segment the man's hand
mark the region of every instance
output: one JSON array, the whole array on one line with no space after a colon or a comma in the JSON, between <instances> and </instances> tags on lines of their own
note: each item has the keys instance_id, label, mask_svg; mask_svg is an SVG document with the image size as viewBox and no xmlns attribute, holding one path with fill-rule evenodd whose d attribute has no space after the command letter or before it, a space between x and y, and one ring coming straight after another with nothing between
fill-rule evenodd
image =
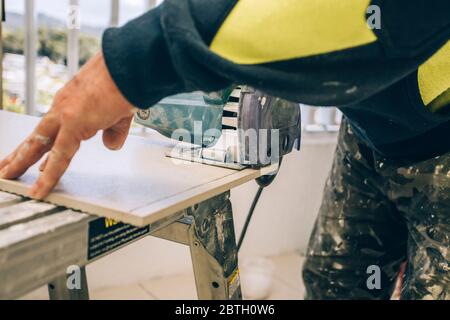
<instances>
[{"instance_id":1,"label":"man's hand","mask_svg":"<svg viewBox=\"0 0 450 320\"><path fill-rule=\"evenodd\" d=\"M11 154L0 162L0 179L15 179L24 174L26 170L40 160L44 155L48 153L46 160L40 165L41 175L30 191L29 196L36 199L43 199L55 186L68 167L72 159L78 150L82 141L92 138L99 130L103 130L103 141L106 147L113 150L120 149L125 142L136 110L121 94L110 75L104 61L103 56L100 52L86 64L75 77L62 88L56 95L50 110L43 118L30 136Z\"/></svg>"}]
</instances>

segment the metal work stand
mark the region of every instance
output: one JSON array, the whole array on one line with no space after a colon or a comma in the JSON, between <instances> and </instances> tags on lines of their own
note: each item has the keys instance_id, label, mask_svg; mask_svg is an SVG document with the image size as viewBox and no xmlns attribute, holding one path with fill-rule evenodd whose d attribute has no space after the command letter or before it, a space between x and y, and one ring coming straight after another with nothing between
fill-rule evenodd
<instances>
[{"instance_id":1,"label":"metal work stand","mask_svg":"<svg viewBox=\"0 0 450 320\"><path fill-rule=\"evenodd\" d=\"M187 209L183 218L151 234L156 237L189 246L190 248L198 296L199 300L242 300L238 267L238 259L231 202L229 198L230 194L228 192ZM49 285L49 291L50 299L68 299L72 300L89 299L86 275L83 267L82 278L82 288L78 290L68 290L66 284L66 276L61 276Z\"/></svg>"},{"instance_id":2,"label":"metal work stand","mask_svg":"<svg viewBox=\"0 0 450 320\"><path fill-rule=\"evenodd\" d=\"M238 266L238 258L231 203L229 199L229 192L206 201L188 210L186 217L156 232L153 236L165 239L190 246L198 297L202 300L238 300L242 299Z\"/></svg>"},{"instance_id":3,"label":"metal work stand","mask_svg":"<svg viewBox=\"0 0 450 320\"><path fill-rule=\"evenodd\" d=\"M70 290L67 284L68 276L61 276L55 279L55 280L48 284L48 288L49 296L50 300L89 300L89 294L85 267L80 268L81 274L81 285L79 289L74 289Z\"/></svg>"}]
</instances>

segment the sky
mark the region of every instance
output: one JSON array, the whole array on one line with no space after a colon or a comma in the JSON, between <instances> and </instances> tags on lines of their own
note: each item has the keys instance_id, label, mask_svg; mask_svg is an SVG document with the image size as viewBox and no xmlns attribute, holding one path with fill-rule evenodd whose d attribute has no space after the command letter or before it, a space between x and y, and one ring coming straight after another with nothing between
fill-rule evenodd
<instances>
[{"instance_id":1,"label":"sky","mask_svg":"<svg viewBox=\"0 0 450 320\"><path fill-rule=\"evenodd\" d=\"M81 23L85 25L104 27L108 25L110 17L110 0L79 0L80 3ZM68 8L69 0L35 0L36 11L40 13L44 13L50 16L62 19L66 17ZM131 19L145 12L146 4L146 0L120 0L121 11L120 12L120 23L122 24ZM6 0L6 11L22 13L24 12L24 4L26 0Z\"/></svg>"}]
</instances>

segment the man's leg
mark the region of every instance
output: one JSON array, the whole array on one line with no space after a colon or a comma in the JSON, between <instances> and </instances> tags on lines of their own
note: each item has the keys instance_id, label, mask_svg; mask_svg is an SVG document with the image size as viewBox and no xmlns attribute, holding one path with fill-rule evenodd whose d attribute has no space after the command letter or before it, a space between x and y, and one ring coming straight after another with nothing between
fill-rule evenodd
<instances>
[{"instance_id":1,"label":"man's leg","mask_svg":"<svg viewBox=\"0 0 450 320\"><path fill-rule=\"evenodd\" d=\"M450 153L440 157L414 164L407 164L397 169L391 180L390 196L397 204L398 209L402 211L407 221L409 231L408 254L408 265L402 293L402 299L433 299L450 300Z\"/></svg>"},{"instance_id":2,"label":"man's leg","mask_svg":"<svg viewBox=\"0 0 450 320\"><path fill-rule=\"evenodd\" d=\"M331 174L326 185L322 204L317 221L310 239L303 275L307 293L306 299L389 299L391 295L400 266L406 255L406 244L407 236L405 224L393 205L383 193L388 182L375 172L372 151L355 137L345 122L341 129L339 141ZM371 265L381 271L380 288L372 288L376 281L368 285L368 280L374 270L367 271Z\"/></svg>"}]
</instances>

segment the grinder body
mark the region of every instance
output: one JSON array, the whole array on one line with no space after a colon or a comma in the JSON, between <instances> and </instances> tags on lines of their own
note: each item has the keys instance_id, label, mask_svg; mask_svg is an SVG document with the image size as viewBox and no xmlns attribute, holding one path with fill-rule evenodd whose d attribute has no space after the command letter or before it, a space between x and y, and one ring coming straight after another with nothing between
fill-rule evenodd
<instances>
[{"instance_id":1,"label":"grinder body","mask_svg":"<svg viewBox=\"0 0 450 320\"><path fill-rule=\"evenodd\" d=\"M206 94L199 92L178 95L164 99L154 106L147 110L141 110L136 117L136 122L146 127L152 128L167 137L179 140L180 131L184 131L184 136L188 135L192 146L179 148L175 156L180 158L225 166L233 165L251 167L263 167L277 161L295 148L300 149L301 131L301 113L299 104L274 97L249 87L244 86L230 88L217 92Z\"/></svg>"}]
</instances>

